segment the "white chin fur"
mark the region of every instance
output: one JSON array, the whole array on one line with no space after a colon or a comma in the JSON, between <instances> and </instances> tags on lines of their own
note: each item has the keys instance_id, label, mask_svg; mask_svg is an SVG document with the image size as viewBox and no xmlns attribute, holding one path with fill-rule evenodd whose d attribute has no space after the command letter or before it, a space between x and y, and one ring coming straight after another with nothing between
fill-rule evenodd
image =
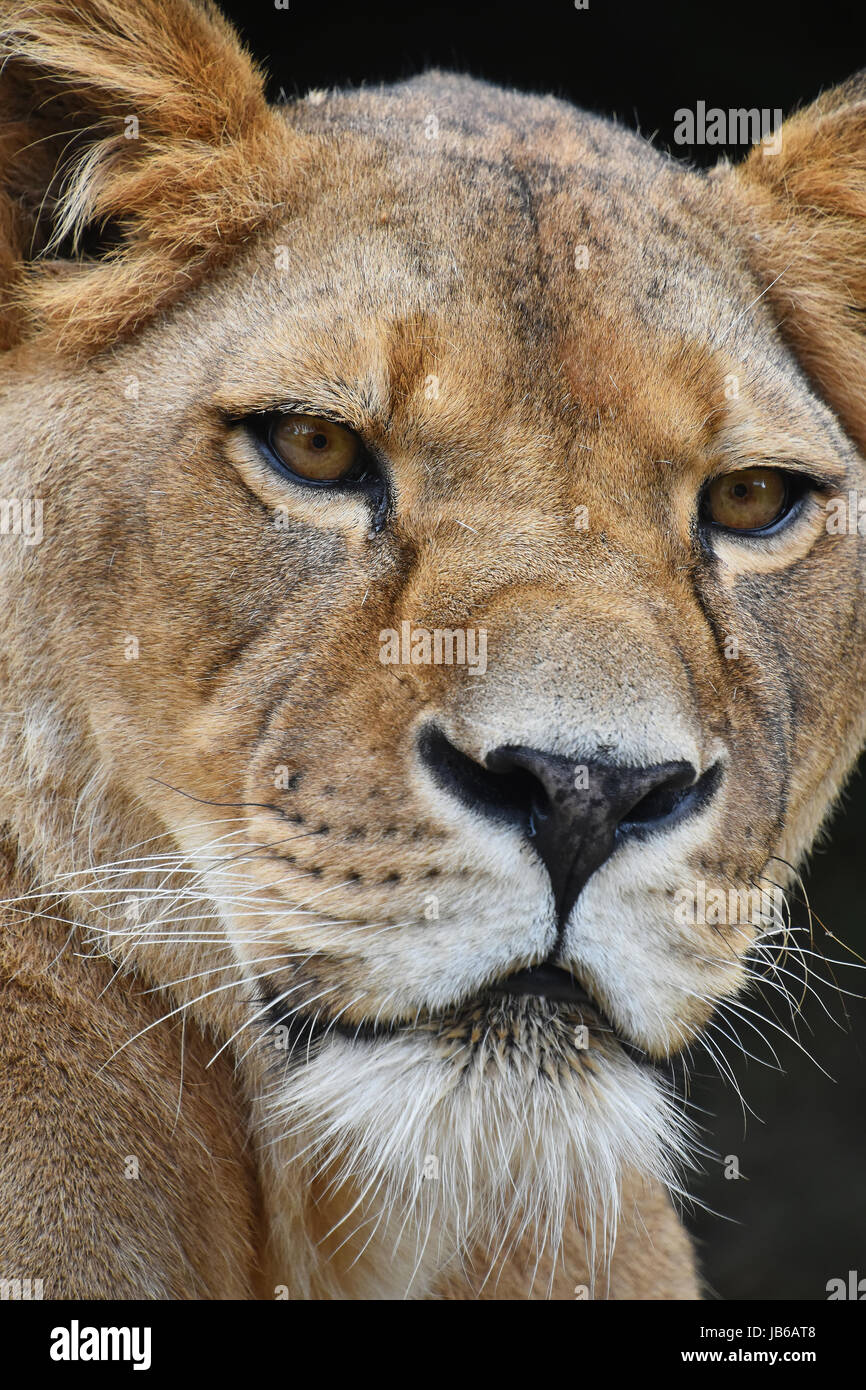
<instances>
[{"instance_id":1,"label":"white chin fur","mask_svg":"<svg viewBox=\"0 0 866 1390\"><path fill-rule=\"evenodd\" d=\"M354 1042L332 1035L310 1059L303 1044L267 1097L269 1125L311 1173L328 1166L330 1179L346 1180L362 1198L338 1234L350 1238L356 1230L393 1243L389 1253L394 1272L406 1269L409 1285L457 1262L478 1242L498 1255L525 1234L539 1253L558 1253L566 1221L580 1210L588 1215L588 1266L602 1279L614 1245L623 1173L627 1168L676 1188L677 1168L687 1160L688 1123L655 1074L631 1061L619 1047L593 1048L591 1065L555 1065L555 1059L507 1059L487 1050L483 1066L440 1055L430 1035L403 1033L394 1037ZM406 1286L404 1294L424 1291Z\"/></svg>"}]
</instances>

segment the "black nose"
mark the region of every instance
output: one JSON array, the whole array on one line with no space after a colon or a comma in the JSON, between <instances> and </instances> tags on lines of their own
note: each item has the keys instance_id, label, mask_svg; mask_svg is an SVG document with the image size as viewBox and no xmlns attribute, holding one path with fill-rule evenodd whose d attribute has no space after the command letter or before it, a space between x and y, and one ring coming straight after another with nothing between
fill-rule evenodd
<instances>
[{"instance_id":1,"label":"black nose","mask_svg":"<svg viewBox=\"0 0 866 1390\"><path fill-rule=\"evenodd\" d=\"M543 861L551 880L560 923L564 923L589 877L605 862L622 839L671 827L706 803L719 781L719 768L716 763L699 778L691 762L676 761L637 768L600 761L582 762L528 747L501 747L488 754L485 767L462 752L435 726L426 726L420 737L418 750L437 783L457 797L464 805L492 820L510 823L520 828Z\"/></svg>"}]
</instances>

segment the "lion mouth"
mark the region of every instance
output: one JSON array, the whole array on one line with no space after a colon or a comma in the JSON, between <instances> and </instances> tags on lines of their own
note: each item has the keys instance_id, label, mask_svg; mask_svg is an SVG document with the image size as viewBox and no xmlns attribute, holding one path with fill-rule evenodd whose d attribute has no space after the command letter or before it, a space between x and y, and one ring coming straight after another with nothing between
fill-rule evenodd
<instances>
[{"instance_id":1,"label":"lion mouth","mask_svg":"<svg viewBox=\"0 0 866 1390\"><path fill-rule=\"evenodd\" d=\"M528 1002L535 999L539 1000L539 1008L553 1018L560 1016L572 1017L587 1025L590 1032L604 1034L619 1044L635 1061L647 1061L646 1053L619 1029L596 998L581 984L567 968L546 962L519 971L486 987L475 1005L496 1003L503 1009L525 1007Z\"/></svg>"},{"instance_id":2,"label":"lion mouth","mask_svg":"<svg viewBox=\"0 0 866 1390\"><path fill-rule=\"evenodd\" d=\"M586 1025L590 1033L601 1034L620 1045L634 1060L646 1062L646 1054L618 1029L595 997L566 968L546 962L513 973L487 985L471 999L441 1012L420 1015L411 1023L395 1020L363 1020L352 1022L340 1017L329 1019L319 1011L313 1013L297 1007L287 1010L275 1000L269 1002L270 1027L280 1026L292 1035L292 1044L304 1040L307 1045L324 1042L330 1033L355 1043L431 1032L444 1039L492 1026L522 1031L528 1022L539 1029Z\"/></svg>"},{"instance_id":3,"label":"lion mouth","mask_svg":"<svg viewBox=\"0 0 866 1390\"><path fill-rule=\"evenodd\" d=\"M566 969L548 964L540 964L517 972L488 987L488 993L509 997L532 996L558 1002L586 1005L599 1012L599 1005Z\"/></svg>"}]
</instances>

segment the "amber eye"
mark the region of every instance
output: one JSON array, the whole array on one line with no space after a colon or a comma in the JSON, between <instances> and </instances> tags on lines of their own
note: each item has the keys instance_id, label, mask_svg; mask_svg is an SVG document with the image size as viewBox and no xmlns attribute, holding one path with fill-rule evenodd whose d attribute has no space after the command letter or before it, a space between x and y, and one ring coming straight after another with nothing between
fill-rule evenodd
<instances>
[{"instance_id":1,"label":"amber eye","mask_svg":"<svg viewBox=\"0 0 866 1390\"><path fill-rule=\"evenodd\" d=\"M298 414L278 416L270 429L268 441L272 450L289 471L307 482L318 484L328 484L346 480L362 459L363 447L358 437L348 428L326 419Z\"/></svg>"},{"instance_id":2,"label":"amber eye","mask_svg":"<svg viewBox=\"0 0 866 1390\"><path fill-rule=\"evenodd\" d=\"M752 468L725 474L712 481L705 492L704 509L706 519L718 526L737 531L759 531L769 527L783 516L790 504L788 477L782 470L769 468Z\"/></svg>"}]
</instances>

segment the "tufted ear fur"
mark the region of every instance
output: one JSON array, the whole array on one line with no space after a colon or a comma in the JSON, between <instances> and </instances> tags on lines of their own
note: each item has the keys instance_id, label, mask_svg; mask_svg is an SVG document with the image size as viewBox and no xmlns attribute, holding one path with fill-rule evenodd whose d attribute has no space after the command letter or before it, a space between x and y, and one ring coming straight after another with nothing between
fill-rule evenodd
<instances>
[{"instance_id":1,"label":"tufted ear fur","mask_svg":"<svg viewBox=\"0 0 866 1390\"><path fill-rule=\"evenodd\" d=\"M3 344L7 347L32 332L46 334L67 350L91 351L134 329L196 281L281 209L309 142L298 137L264 99L262 78L235 35L207 0L0 0L0 284Z\"/></svg>"},{"instance_id":2,"label":"tufted ear fur","mask_svg":"<svg viewBox=\"0 0 866 1390\"><path fill-rule=\"evenodd\" d=\"M767 285L766 295L775 308L781 330L818 388L862 450L866 448L866 75L865 71L825 95L784 124L778 154L758 145L740 167L717 169L712 177L722 180L748 230L749 255Z\"/></svg>"}]
</instances>

